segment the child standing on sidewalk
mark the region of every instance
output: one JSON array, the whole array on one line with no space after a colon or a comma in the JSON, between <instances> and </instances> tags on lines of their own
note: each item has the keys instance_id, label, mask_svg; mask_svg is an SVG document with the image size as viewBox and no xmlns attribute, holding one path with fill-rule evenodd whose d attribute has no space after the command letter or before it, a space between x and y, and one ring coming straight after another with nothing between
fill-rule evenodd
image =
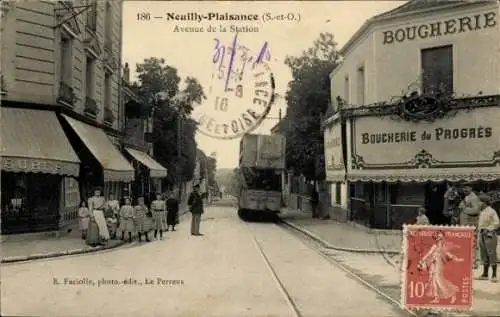
<instances>
[{"instance_id":1,"label":"child standing on sidewalk","mask_svg":"<svg viewBox=\"0 0 500 317\"><path fill-rule=\"evenodd\" d=\"M80 202L80 207L78 211L78 215L80 220L80 227L82 235L82 239L84 240L86 239L89 225L90 218L90 214L89 210L85 201Z\"/></svg>"}]
</instances>

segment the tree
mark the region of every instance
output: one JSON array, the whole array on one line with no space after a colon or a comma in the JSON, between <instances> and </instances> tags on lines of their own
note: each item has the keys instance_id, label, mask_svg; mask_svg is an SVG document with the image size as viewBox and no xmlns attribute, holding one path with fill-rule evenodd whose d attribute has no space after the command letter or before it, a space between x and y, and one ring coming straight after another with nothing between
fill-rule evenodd
<instances>
[{"instance_id":1,"label":"tree","mask_svg":"<svg viewBox=\"0 0 500 317\"><path fill-rule=\"evenodd\" d=\"M288 85L286 97L288 107L287 114L289 127L284 131L287 139L286 158L287 167L291 168L298 174L303 174L308 180L323 180L325 176L324 168L318 168L324 160L323 134L321 130L321 119L325 114L330 106L330 80L329 75L338 64L340 57L337 52L337 45L332 34L328 33L321 33L310 48L305 51L298 57L287 56L285 63L291 70L293 79Z\"/></svg>"},{"instance_id":2,"label":"tree","mask_svg":"<svg viewBox=\"0 0 500 317\"><path fill-rule=\"evenodd\" d=\"M152 138L155 158L169 170L167 181L173 185L177 180L187 181L192 179L195 166L196 154L196 143L195 139L196 127L196 122L190 118L194 105L206 98L203 88L195 78L189 76L184 80L185 88L181 90L179 86L181 82L177 69L166 64L165 59L152 57L135 66L139 81L133 85L133 90L150 105L148 115L153 115L153 133ZM181 130L181 151L179 156L178 149L178 128L180 124Z\"/></svg>"}]
</instances>

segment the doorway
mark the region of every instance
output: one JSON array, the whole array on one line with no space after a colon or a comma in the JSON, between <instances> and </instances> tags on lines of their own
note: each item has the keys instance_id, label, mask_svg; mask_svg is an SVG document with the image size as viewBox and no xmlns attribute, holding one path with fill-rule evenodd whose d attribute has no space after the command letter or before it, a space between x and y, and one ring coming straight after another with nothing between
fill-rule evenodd
<instances>
[{"instance_id":1,"label":"doorway","mask_svg":"<svg viewBox=\"0 0 500 317\"><path fill-rule=\"evenodd\" d=\"M431 224L436 225L440 225L447 224L447 221L443 214L444 202L444 195L447 189L446 183L445 182L441 183L427 183L425 190L425 207L427 211L427 216Z\"/></svg>"}]
</instances>

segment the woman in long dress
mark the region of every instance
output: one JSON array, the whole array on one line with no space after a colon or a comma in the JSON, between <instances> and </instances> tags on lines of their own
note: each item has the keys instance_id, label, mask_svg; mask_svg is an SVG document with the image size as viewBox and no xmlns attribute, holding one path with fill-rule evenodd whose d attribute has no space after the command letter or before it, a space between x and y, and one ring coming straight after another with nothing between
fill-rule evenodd
<instances>
[{"instance_id":1,"label":"woman in long dress","mask_svg":"<svg viewBox=\"0 0 500 317\"><path fill-rule=\"evenodd\" d=\"M119 230L122 234L122 240L125 241L127 235L130 243L132 241L132 236L135 229L134 219L135 215L134 209L131 204L131 199L127 197L124 201L124 205L120 208L120 225Z\"/></svg>"},{"instance_id":2,"label":"woman in long dress","mask_svg":"<svg viewBox=\"0 0 500 317\"><path fill-rule=\"evenodd\" d=\"M90 218L87 235L86 238L86 243L91 246L97 246L103 243L99 232L99 228L93 214L90 214Z\"/></svg>"},{"instance_id":3,"label":"woman in long dress","mask_svg":"<svg viewBox=\"0 0 500 317\"><path fill-rule=\"evenodd\" d=\"M88 207L87 209L87 204L84 200L80 203L80 207L78 211L79 221L81 231L82 235L82 239L85 240L87 236L90 219L90 213Z\"/></svg>"},{"instance_id":4,"label":"woman in long dress","mask_svg":"<svg viewBox=\"0 0 500 317\"><path fill-rule=\"evenodd\" d=\"M161 194L157 192L156 196L156 200L154 200L151 204L151 210L153 215L154 223L154 237L156 240L158 232L159 231L161 241L163 238L163 233L166 229L166 217L165 213L166 207L165 202L162 198Z\"/></svg>"},{"instance_id":5,"label":"woman in long dress","mask_svg":"<svg viewBox=\"0 0 500 317\"><path fill-rule=\"evenodd\" d=\"M172 231L175 231L175 226L178 222L179 203L174 192L171 192L166 202L167 214L167 232L170 226L172 227Z\"/></svg>"},{"instance_id":6,"label":"woman in long dress","mask_svg":"<svg viewBox=\"0 0 500 317\"><path fill-rule=\"evenodd\" d=\"M417 266L420 270L424 269L428 269L429 273L429 282L430 286L426 295L435 298L430 302L434 303L438 303L440 299L450 299L453 304L456 300L456 295L459 290L459 286L455 285L444 276L444 268L447 263L452 260L457 262L461 262L464 260L456 256L449 251L458 246L444 242L444 236L442 232L437 232L434 236L436 242L430 249L422 259L418 262Z\"/></svg>"},{"instance_id":7,"label":"woman in long dress","mask_svg":"<svg viewBox=\"0 0 500 317\"><path fill-rule=\"evenodd\" d=\"M138 197L138 204L134 207L135 217L135 221L136 227L138 234L139 242L143 241L142 240L143 233L147 242L150 241L148 233L153 229L153 220L148 208L145 204L144 197Z\"/></svg>"},{"instance_id":8,"label":"woman in long dress","mask_svg":"<svg viewBox=\"0 0 500 317\"><path fill-rule=\"evenodd\" d=\"M99 229L99 233L104 243L110 239L110 235L108 229L105 217L104 218L105 200L101 195L101 189L98 187L94 189L94 196L88 199L88 206L91 214L92 214Z\"/></svg>"}]
</instances>

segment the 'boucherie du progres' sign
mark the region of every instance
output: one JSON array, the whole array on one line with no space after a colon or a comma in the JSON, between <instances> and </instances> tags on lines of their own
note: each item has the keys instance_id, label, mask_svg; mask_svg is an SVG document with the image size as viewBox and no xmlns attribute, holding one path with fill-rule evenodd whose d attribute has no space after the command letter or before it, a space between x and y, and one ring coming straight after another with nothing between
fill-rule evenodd
<instances>
[{"instance_id":1,"label":"'boucherie du progres' sign","mask_svg":"<svg viewBox=\"0 0 500 317\"><path fill-rule=\"evenodd\" d=\"M482 29L497 27L497 23L496 19L497 13L493 11L487 13L465 16L457 18L452 18L447 20L428 23L417 24L385 31L383 33L383 44L391 44L395 42L403 42L407 40L424 39L432 37L437 37L445 35L449 35L466 32L475 31Z\"/></svg>"}]
</instances>

